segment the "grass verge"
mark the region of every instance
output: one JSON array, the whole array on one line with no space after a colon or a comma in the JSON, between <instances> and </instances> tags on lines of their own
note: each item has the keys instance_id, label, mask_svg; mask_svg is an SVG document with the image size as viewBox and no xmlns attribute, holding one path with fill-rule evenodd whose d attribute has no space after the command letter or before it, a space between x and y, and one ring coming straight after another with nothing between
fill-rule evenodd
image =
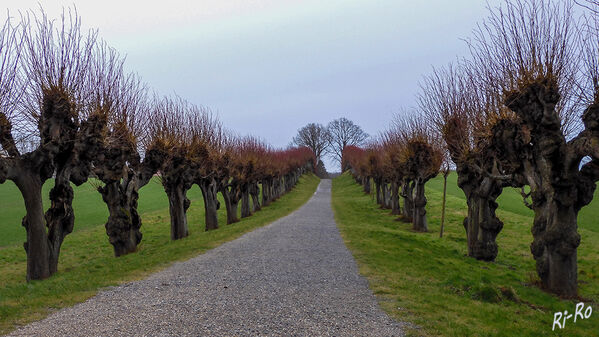
<instances>
[{"instance_id":1,"label":"grass verge","mask_svg":"<svg viewBox=\"0 0 599 337\"><path fill-rule=\"evenodd\" d=\"M335 217L345 242L358 262L361 274L366 276L383 309L397 320L411 322L414 326L407 331L409 335L440 336L595 336L599 330L599 313L593 313L589 319L568 320L564 329L552 331L554 312L562 311L574 312L577 301L566 301L544 292L534 285L537 278L529 245L531 241L532 212L523 206L521 198L516 191L507 188L499 200L498 216L504 223L504 228L498 237L499 253L495 263L482 262L467 257L466 238L462 223L467 211L463 194L456 184L456 174L449 175L445 233L443 238L439 238L442 189L442 178L438 177L427 184L429 233L418 233L411 231L411 224L396 221L389 211L380 209L370 196L363 193L360 186L346 173L333 180L332 201ZM599 296L599 260L596 248L599 241L599 223L595 220L599 210L599 195L592 204L583 209L579 217L579 229L582 239L578 252L579 292L586 305L597 311Z\"/></svg>"},{"instance_id":2,"label":"grass verge","mask_svg":"<svg viewBox=\"0 0 599 337\"><path fill-rule=\"evenodd\" d=\"M165 268L174 262L187 259L267 224L294 211L311 198L320 180L316 176L309 174L302 177L295 188L275 202L251 216L231 225L226 225L226 214L223 206L219 211L219 222L221 226L218 230L207 232L203 231L204 221L204 211L201 197L191 192L192 203L187 213L190 226L190 236L181 240L171 241L168 208L168 201L156 210L142 212L143 226L142 225L143 238L136 253L115 258L102 225L88 226L78 230L66 237L60 256L59 271L49 279L41 281L25 282L26 256L21 245L11 245L0 248L0 333L6 333L21 325L43 318L56 310L82 302L96 294L101 288L143 278L149 274ZM144 195L150 190L141 190L140 201L146 199L148 205L146 209L153 209L157 202L154 195ZM84 206L93 208L106 207L101 202ZM103 223L107 218L95 219L89 218L97 223Z\"/></svg>"}]
</instances>

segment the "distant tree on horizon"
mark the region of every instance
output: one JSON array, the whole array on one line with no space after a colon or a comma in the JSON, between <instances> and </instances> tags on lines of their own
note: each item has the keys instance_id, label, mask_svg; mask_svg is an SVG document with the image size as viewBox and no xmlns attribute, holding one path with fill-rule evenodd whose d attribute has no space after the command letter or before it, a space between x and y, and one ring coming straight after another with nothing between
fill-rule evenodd
<instances>
[{"instance_id":1,"label":"distant tree on horizon","mask_svg":"<svg viewBox=\"0 0 599 337\"><path fill-rule=\"evenodd\" d=\"M330 134L328 132L327 128L321 124L317 123L310 123L299 129L297 135L293 138L292 143L297 146L301 147L302 146L308 147L314 154L316 158L317 164L316 162L317 167L322 160L322 154L325 153L329 143Z\"/></svg>"},{"instance_id":2,"label":"distant tree on horizon","mask_svg":"<svg viewBox=\"0 0 599 337\"><path fill-rule=\"evenodd\" d=\"M330 155L341 165L342 161L342 153L347 145L359 146L363 144L369 136L367 133L363 131L361 127L357 125L352 121L342 116L341 118L334 120L327 125L327 130L329 134L329 138L327 150Z\"/></svg>"}]
</instances>

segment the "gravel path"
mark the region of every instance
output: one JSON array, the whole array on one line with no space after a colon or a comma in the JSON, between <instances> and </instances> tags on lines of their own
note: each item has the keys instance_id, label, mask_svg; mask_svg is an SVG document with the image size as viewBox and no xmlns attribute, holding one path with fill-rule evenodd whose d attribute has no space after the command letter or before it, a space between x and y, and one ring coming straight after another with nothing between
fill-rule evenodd
<instances>
[{"instance_id":1,"label":"gravel path","mask_svg":"<svg viewBox=\"0 0 599 337\"><path fill-rule=\"evenodd\" d=\"M364 278L359 276L356 263L340 237L330 204L331 180L323 180L309 202L291 215L187 261L179 263L146 279L107 289L84 303L61 310L44 320L33 323L14 332L11 336L281 336L402 336L402 324L391 320L379 307Z\"/></svg>"}]
</instances>

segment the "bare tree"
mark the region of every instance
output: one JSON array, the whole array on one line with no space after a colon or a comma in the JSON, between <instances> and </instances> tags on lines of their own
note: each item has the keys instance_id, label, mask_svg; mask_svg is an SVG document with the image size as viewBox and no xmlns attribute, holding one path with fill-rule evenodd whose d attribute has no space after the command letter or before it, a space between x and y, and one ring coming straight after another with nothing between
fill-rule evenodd
<instances>
[{"instance_id":1,"label":"bare tree","mask_svg":"<svg viewBox=\"0 0 599 337\"><path fill-rule=\"evenodd\" d=\"M169 201L171 239L176 240L188 236L189 232L186 212L190 205L190 201L187 197L187 192L193 185L195 170L192 164L189 148L190 140L188 120L191 108L188 102L179 97L167 97L159 98L155 97L153 105L154 109L151 116L152 120L150 124L152 142L150 146L157 158L161 158L160 179Z\"/></svg>"},{"instance_id":2,"label":"bare tree","mask_svg":"<svg viewBox=\"0 0 599 337\"><path fill-rule=\"evenodd\" d=\"M206 108L200 108L191 115L192 119L189 121L191 138L190 149L193 157L192 162L195 169L194 176L194 183L200 187L203 196L205 212L205 231L218 229L218 220L217 211L220 207L220 202L218 201L217 194L221 188L221 184L223 179L228 176L228 167L230 163L230 155L226 150L228 140L229 136L218 119L214 116Z\"/></svg>"},{"instance_id":3,"label":"bare tree","mask_svg":"<svg viewBox=\"0 0 599 337\"><path fill-rule=\"evenodd\" d=\"M413 199L413 213L412 217L413 229L417 231L424 232L428 232L428 225L425 208L427 203L425 195L425 185L427 181L433 178L438 174L442 160L443 152L440 140L435 137L436 133L431 130L426 118L417 113L409 116L395 116L394 125L401 138L403 144L400 148L400 165L404 174L405 179L412 181L414 190Z\"/></svg>"},{"instance_id":4,"label":"bare tree","mask_svg":"<svg viewBox=\"0 0 599 337\"><path fill-rule=\"evenodd\" d=\"M107 112L93 109L86 109L89 93L87 85L90 75L90 66L95 56L96 32L82 33L80 19L75 10L64 10L61 19L58 23L49 19L41 9L38 15L31 12L22 17L20 37L15 39L5 27L3 31L9 43L4 42L3 50L14 55L4 59L2 82L3 86L23 80L27 81L19 107L13 107L9 112L0 111L0 138L6 157L1 160L7 178L15 182L22 194L27 214L21 223L27 229L27 241L24 246L27 253L27 280L47 278L57 271L60 249L65 236L72 232L74 224L74 215L72 207L73 191L70 183L81 184L86 181L90 173L92 161L102 144L102 135L109 117ZM54 186L50 192L51 207L44 214L41 193L43 183L54 175ZM22 78L16 81L13 73L4 69L14 69L21 64ZM32 144L32 140L36 140L23 154L17 145L21 141ZM19 41L23 43L22 53L18 51ZM12 63L18 59L16 55L22 56L21 63Z\"/></svg>"},{"instance_id":5,"label":"bare tree","mask_svg":"<svg viewBox=\"0 0 599 337\"><path fill-rule=\"evenodd\" d=\"M326 127L320 124L311 123L303 127L298 130L298 134L293 138L293 143L297 146L304 146L309 148L313 152L315 156L317 161L316 166L320 163L322 156L326 149L329 145L330 141L330 135Z\"/></svg>"},{"instance_id":6,"label":"bare tree","mask_svg":"<svg viewBox=\"0 0 599 337\"><path fill-rule=\"evenodd\" d=\"M242 138L234 137L229 137L225 148L222 163L228 162L228 166L222 169L222 172L226 171L228 176L222 178L219 190L223 196L227 212L227 224L239 221L237 214L239 202L241 202L241 217L244 218L251 215L261 206L257 202L258 195L251 195L252 187L256 182L255 179L257 162L261 159L260 152L262 145L259 140L251 136L247 136ZM253 208L250 203L250 195L253 199Z\"/></svg>"},{"instance_id":7,"label":"bare tree","mask_svg":"<svg viewBox=\"0 0 599 337\"><path fill-rule=\"evenodd\" d=\"M366 161L368 169L368 175L372 180L374 184L375 192L375 197L376 203L384 207L384 173L385 175L384 169L383 154L382 147L380 143L376 141L372 141L365 147L366 153Z\"/></svg>"},{"instance_id":8,"label":"bare tree","mask_svg":"<svg viewBox=\"0 0 599 337\"><path fill-rule=\"evenodd\" d=\"M139 189L148 184L162 163L162 158L155 156L156 152L152 150L151 134L149 130L150 112L151 108L145 87L137 76L133 74L125 76L122 69L122 61L115 61L119 58L114 50L103 44L99 47L99 57L93 68L95 74L91 85L93 93L91 101L94 108L111 110L111 116L101 151L94 161L94 173L103 184L98 184L97 188L109 210L109 217L105 225L107 234L114 249L115 256L121 256L135 251L142 238L140 229L142 224L141 219L137 211L139 193Z\"/></svg>"},{"instance_id":9,"label":"bare tree","mask_svg":"<svg viewBox=\"0 0 599 337\"><path fill-rule=\"evenodd\" d=\"M391 192L390 198L391 214L396 215L401 215L401 208L399 202L399 190L405 174L402 170L403 167L400 162L401 148L403 144L399 135L392 130L386 130L381 136L383 152L383 169L386 179L390 181L390 186Z\"/></svg>"},{"instance_id":10,"label":"bare tree","mask_svg":"<svg viewBox=\"0 0 599 337\"><path fill-rule=\"evenodd\" d=\"M474 60L488 87L503 95L503 102L510 113L496 123L492 131L493 145L503 161L508 162L502 173L513 180L529 186L531 202L527 202L535 213L531 251L536 261L537 272L545 288L554 293L567 297L575 297L577 293L577 248L580 243L580 236L577 232L577 215L580 209L591 201L599 176L599 98L596 79L598 32L590 32L592 45L580 52L577 31L570 1L551 2L547 1L525 0L506 5L492 12L487 24L478 31L471 49ZM590 59L586 85L575 83L581 62ZM588 102L580 118L580 95L576 87L588 88ZM576 136L573 132L581 119L584 126ZM586 164L582 160L586 155L591 159Z\"/></svg>"},{"instance_id":11,"label":"bare tree","mask_svg":"<svg viewBox=\"0 0 599 337\"><path fill-rule=\"evenodd\" d=\"M497 178L500 173L501 163L496 154L490 148L488 136L492 121L498 119L499 107L498 99L486 95L482 85L476 82L475 76L467 63L463 62L455 66L450 66L445 69L437 69L429 76L425 77L419 97L419 106L436 126L438 132L442 137L450 157L455 165L458 178L458 185L465 195L469 212L463 223L467 236L468 255L480 260L493 261L498 253L496 238L503 227L503 222L497 217L495 212L498 206L496 200L509 183Z\"/></svg>"},{"instance_id":12,"label":"bare tree","mask_svg":"<svg viewBox=\"0 0 599 337\"><path fill-rule=\"evenodd\" d=\"M361 127L353 123L351 120L341 117L341 118L334 120L327 125L327 130L329 134L329 143L328 150L335 160L341 164L343 151L347 145L359 146L362 145L369 135L363 131Z\"/></svg>"}]
</instances>

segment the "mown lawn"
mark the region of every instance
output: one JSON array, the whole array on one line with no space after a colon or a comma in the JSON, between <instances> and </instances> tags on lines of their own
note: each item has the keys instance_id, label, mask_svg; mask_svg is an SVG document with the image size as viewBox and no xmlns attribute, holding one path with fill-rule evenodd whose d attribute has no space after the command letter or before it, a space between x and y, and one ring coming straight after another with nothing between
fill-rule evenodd
<instances>
[{"instance_id":1,"label":"mown lawn","mask_svg":"<svg viewBox=\"0 0 599 337\"><path fill-rule=\"evenodd\" d=\"M429 233L418 233L411 231L411 224L400 222L386 210L380 209L370 196L363 193L360 187L347 173L333 180L332 203L338 225L345 241L357 260L362 274L367 277L383 308L396 319L411 322L414 326L408 331L410 335L441 336L599 336L599 258L597 248L599 244L599 192L592 203L579 214L579 232L583 240L578 250L579 292L586 306L590 305L594 311L590 318L574 323L572 318L567 321L565 329L552 331L554 313L560 311L574 312L577 301L562 300L541 290L534 284L537 278L529 246L532 241L532 212L524 206L519 192L507 188L499 200L498 216L504 223L504 228L498 237L499 253L495 263L482 262L467 257L466 237L462 223L467 211L463 192L457 187L455 173L449 176L445 232L443 238L439 237L443 177L438 177L427 184Z\"/></svg>"},{"instance_id":2,"label":"mown lawn","mask_svg":"<svg viewBox=\"0 0 599 337\"><path fill-rule=\"evenodd\" d=\"M192 202L188 212L190 236L179 241L171 241L167 198L161 186L156 181L140 190L139 208L143 223L142 228L143 238L136 253L115 258L103 226L107 217L106 207L97 191L89 184L76 188L74 205L76 220L74 232L67 236L62 247L58 272L49 279L41 281L25 282L26 256L22 246L25 235L24 230L20 225L20 219L24 213L22 201L14 185L6 184L0 185L0 231L2 239L0 246L0 333L5 333L21 325L40 319L61 308L81 302L96 294L100 288L111 286L142 278L153 272L163 269L176 261L187 259L240 236L290 213L301 206L313 195L320 181L315 175L303 175L298 184L292 191L255 214L235 224L227 225L224 203L219 211L219 230L204 232L204 209L200 190L196 186L187 194Z\"/></svg>"}]
</instances>

